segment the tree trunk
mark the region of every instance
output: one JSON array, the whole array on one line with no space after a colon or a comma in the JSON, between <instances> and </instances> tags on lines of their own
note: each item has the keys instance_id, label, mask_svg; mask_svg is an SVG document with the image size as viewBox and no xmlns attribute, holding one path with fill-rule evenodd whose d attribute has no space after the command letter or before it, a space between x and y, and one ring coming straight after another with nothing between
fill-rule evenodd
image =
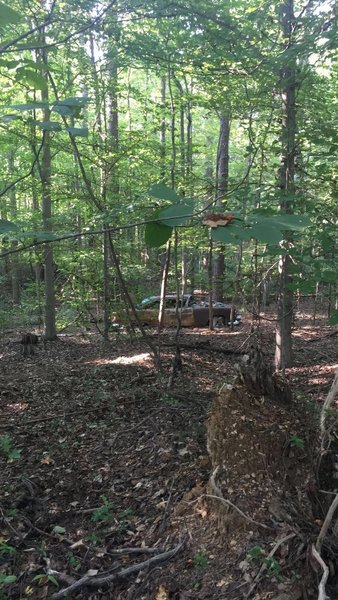
<instances>
[{"instance_id":1,"label":"tree trunk","mask_svg":"<svg viewBox=\"0 0 338 600\"><path fill-rule=\"evenodd\" d=\"M163 321L165 305L165 299L169 270L170 262L171 246L171 242L172 241L168 240L166 245L166 249L165 262L163 268L161 285L160 302L158 321L159 332L163 325Z\"/></svg>"},{"instance_id":2,"label":"tree trunk","mask_svg":"<svg viewBox=\"0 0 338 600\"><path fill-rule=\"evenodd\" d=\"M45 336L46 340L52 340L56 338L55 309L55 285L54 270L53 245L47 242L44 246L45 280ZM50 132L45 129L42 152L41 163L42 203L43 230L49 233L53 231L52 218L51 181L51 155ZM48 77L47 53L46 49L42 49L41 54L42 61L44 65L43 70L43 76L48 84ZM50 122L50 109L46 107L43 111L43 122ZM41 101L47 103L49 99L48 88L41 91ZM44 34L41 41L45 41Z\"/></svg>"},{"instance_id":3,"label":"tree trunk","mask_svg":"<svg viewBox=\"0 0 338 600\"><path fill-rule=\"evenodd\" d=\"M20 272L18 256L17 254L13 254L11 258L11 273L12 295L12 301L14 305L20 305ZM16 193L14 185L9 191L10 203L10 219L15 222L17 214L17 208ZM8 155L8 167L10 173L14 173L14 152L10 151ZM11 242L11 249L15 249L17 245L16 241Z\"/></svg>"},{"instance_id":4,"label":"tree trunk","mask_svg":"<svg viewBox=\"0 0 338 600\"><path fill-rule=\"evenodd\" d=\"M280 170L280 186L283 196L280 205L281 212L292 213L293 209L290 199L290 195L294 191L295 171L296 112L295 99L295 65L291 57L281 72L282 92L281 96L282 122L281 142L282 148L282 158ZM291 269L291 257L287 255L281 257L279 263L279 271L280 275L276 333L275 366L278 371L292 366L292 331L293 309L293 292L288 288L292 280ZM286 0L281 4L280 11L281 26L286 50L292 45L292 34L294 21L293 0ZM291 239L287 238L284 243L286 247L290 245Z\"/></svg>"},{"instance_id":5,"label":"tree trunk","mask_svg":"<svg viewBox=\"0 0 338 600\"><path fill-rule=\"evenodd\" d=\"M216 200L216 206L223 206L223 200L228 188L229 162L229 146L230 124L229 118L223 114L220 118L220 125L218 149L217 164ZM219 301L223 301L224 289L224 269L225 265L224 246L222 246L214 258L213 267L214 293L214 300Z\"/></svg>"},{"instance_id":6,"label":"tree trunk","mask_svg":"<svg viewBox=\"0 0 338 600\"><path fill-rule=\"evenodd\" d=\"M161 103L162 115L160 125L160 158L161 178L164 179L166 174L165 164L166 154L166 122L165 115L166 93L166 77L162 75L161 82Z\"/></svg>"}]
</instances>

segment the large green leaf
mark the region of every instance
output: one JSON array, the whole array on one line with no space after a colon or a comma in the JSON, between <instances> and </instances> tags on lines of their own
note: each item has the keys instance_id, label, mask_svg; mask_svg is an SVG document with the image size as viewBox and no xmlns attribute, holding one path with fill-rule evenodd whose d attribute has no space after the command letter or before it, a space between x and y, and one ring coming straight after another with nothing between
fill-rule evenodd
<instances>
[{"instance_id":1,"label":"large green leaf","mask_svg":"<svg viewBox=\"0 0 338 600\"><path fill-rule=\"evenodd\" d=\"M227 228L231 234L237 238L242 241L247 241L251 239L251 236L250 229L231 224L227 226Z\"/></svg>"},{"instance_id":2,"label":"large green leaf","mask_svg":"<svg viewBox=\"0 0 338 600\"><path fill-rule=\"evenodd\" d=\"M65 130L69 132L72 136L84 137L87 138L88 136L88 129L86 128L65 128Z\"/></svg>"},{"instance_id":3,"label":"large green leaf","mask_svg":"<svg viewBox=\"0 0 338 600\"><path fill-rule=\"evenodd\" d=\"M184 225L188 222L192 215L194 208L194 200L186 200L186 202L181 204L176 204L162 210L158 214L158 220L163 224L169 226L177 226Z\"/></svg>"},{"instance_id":4,"label":"large green leaf","mask_svg":"<svg viewBox=\"0 0 338 600\"><path fill-rule=\"evenodd\" d=\"M312 224L308 217L304 215L284 214L280 214L275 216L264 219L260 222L264 223L264 222L268 225L276 226L282 230L302 230Z\"/></svg>"},{"instance_id":5,"label":"large green leaf","mask_svg":"<svg viewBox=\"0 0 338 600\"><path fill-rule=\"evenodd\" d=\"M58 238L57 237L53 232L43 231L25 231L27 232L20 233L20 239L30 239L36 241L42 242L43 241L52 241Z\"/></svg>"},{"instance_id":6,"label":"large green leaf","mask_svg":"<svg viewBox=\"0 0 338 600\"><path fill-rule=\"evenodd\" d=\"M0 59L0 66L8 69L12 69L17 67L20 63L20 61L16 60L10 60ZM1 20L1 15L0 18Z\"/></svg>"},{"instance_id":7,"label":"large green leaf","mask_svg":"<svg viewBox=\"0 0 338 600\"><path fill-rule=\"evenodd\" d=\"M284 237L283 233L278 229L270 225L265 224L261 222L253 225L250 231L252 237L259 241L274 245L279 243Z\"/></svg>"},{"instance_id":8,"label":"large green leaf","mask_svg":"<svg viewBox=\"0 0 338 600\"><path fill-rule=\"evenodd\" d=\"M238 240L232 235L231 228L230 226L226 227L221 227L213 228L211 232L211 236L212 240L217 242L221 242L225 244L238 244Z\"/></svg>"},{"instance_id":9,"label":"large green leaf","mask_svg":"<svg viewBox=\"0 0 338 600\"><path fill-rule=\"evenodd\" d=\"M172 235L172 227L168 227L168 226L156 223L147 223L145 231L145 242L147 246L152 247L159 247L165 244Z\"/></svg>"},{"instance_id":10,"label":"large green leaf","mask_svg":"<svg viewBox=\"0 0 338 600\"><path fill-rule=\"evenodd\" d=\"M22 111L31 110L44 109L49 107L48 103L44 102L30 102L32 103L22 104L18 104L10 105L9 108Z\"/></svg>"},{"instance_id":11,"label":"large green leaf","mask_svg":"<svg viewBox=\"0 0 338 600\"><path fill-rule=\"evenodd\" d=\"M16 120L20 120L21 118L21 117L15 114L7 114L9 115L4 115L0 117L1 122L6 123L8 123Z\"/></svg>"},{"instance_id":12,"label":"large green leaf","mask_svg":"<svg viewBox=\"0 0 338 600\"><path fill-rule=\"evenodd\" d=\"M184 197L180 196L171 188L170 188L163 183L153 184L148 193L151 196L159 199L168 200L172 202L178 202L184 199Z\"/></svg>"},{"instance_id":13,"label":"large green leaf","mask_svg":"<svg viewBox=\"0 0 338 600\"><path fill-rule=\"evenodd\" d=\"M74 114L74 110L73 108L66 105L58 105L53 107L53 111L61 115L62 116L73 116ZM76 110L78 110L77 107Z\"/></svg>"},{"instance_id":14,"label":"large green leaf","mask_svg":"<svg viewBox=\"0 0 338 600\"><path fill-rule=\"evenodd\" d=\"M81 96L77 97L72 97L60 100L57 101L54 105L54 107L60 106L79 107L83 108L84 107L90 102L90 98Z\"/></svg>"},{"instance_id":15,"label":"large green leaf","mask_svg":"<svg viewBox=\"0 0 338 600\"><path fill-rule=\"evenodd\" d=\"M338 324L338 309L337 309L333 311L329 320L329 324L331 325L335 325Z\"/></svg>"},{"instance_id":16,"label":"large green leaf","mask_svg":"<svg viewBox=\"0 0 338 600\"><path fill-rule=\"evenodd\" d=\"M61 131L61 124L57 122L51 121L32 121L32 123L44 130L49 131Z\"/></svg>"},{"instance_id":17,"label":"large green leaf","mask_svg":"<svg viewBox=\"0 0 338 600\"><path fill-rule=\"evenodd\" d=\"M0 219L0 234L7 233L13 231L17 232L19 230L18 226L14 223L4 219Z\"/></svg>"},{"instance_id":18,"label":"large green leaf","mask_svg":"<svg viewBox=\"0 0 338 600\"><path fill-rule=\"evenodd\" d=\"M18 23L21 19L22 18L20 14L8 6L0 2L0 26L5 26L9 24L16 23Z\"/></svg>"},{"instance_id":19,"label":"large green leaf","mask_svg":"<svg viewBox=\"0 0 338 600\"><path fill-rule=\"evenodd\" d=\"M23 67L18 69L15 77L17 81L24 82L30 86L34 89L39 90L47 90L48 86L46 79L39 73L33 70L29 69Z\"/></svg>"}]
</instances>

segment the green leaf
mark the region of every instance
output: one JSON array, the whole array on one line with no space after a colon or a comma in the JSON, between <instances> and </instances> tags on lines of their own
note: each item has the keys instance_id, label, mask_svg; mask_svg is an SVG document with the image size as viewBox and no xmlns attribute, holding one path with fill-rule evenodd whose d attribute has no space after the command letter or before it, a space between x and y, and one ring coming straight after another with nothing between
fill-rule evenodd
<instances>
[{"instance_id":1,"label":"green leaf","mask_svg":"<svg viewBox=\"0 0 338 600\"><path fill-rule=\"evenodd\" d=\"M278 215L268 218L262 220L262 223L270 224L278 227L282 230L302 230L312 224L309 217L302 215L286 214Z\"/></svg>"},{"instance_id":2,"label":"green leaf","mask_svg":"<svg viewBox=\"0 0 338 600\"><path fill-rule=\"evenodd\" d=\"M74 109L68 106L64 105L61 106L57 105L59 106L54 106L52 110L62 116L73 116L74 114Z\"/></svg>"},{"instance_id":3,"label":"green leaf","mask_svg":"<svg viewBox=\"0 0 338 600\"><path fill-rule=\"evenodd\" d=\"M145 242L147 246L152 247L159 247L165 244L170 238L172 234L172 227L168 227L168 226L156 223L147 223L145 230Z\"/></svg>"},{"instance_id":4,"label":"green leaf","mask_svg":"<svg viewBox=\"0 0 338 600\"><path fill-rule=\"evenodd\" d=\"M53 531L55 533L60 534L64 534L66 531L67 530L63 527L59 526L54 526Z\"/></svg>"},{"instance_id":5,"label":"green leaf","mask_svg":"<svg viewBox=\"0 0 338 600\"><path fill-rule=\"evenodd\" d=\"M8 585L17 581L17 577L13 575L0 575L0 584L7 585Z\"/></svg>"},{"instance_id":6,"label":"green leaf","mask_svg":"<svg viewBox=\"0 0 338 600\"><path fill-rule=\"evenodd\" d=\"M17 116L19 115L11 114L7 114L9 115L4 115L0 117L1 122L5 123L9 123L16 120L20 120L21 117Z\"/></svg>"},{"instance_id":7,"label":"green leaf","mask_svg":"<svg viewBox=\"0 0 338 600\"><path fill-rule=\"evenodd\" d=\"M18 23L21 19L22 18L20 14L8 6L0 2L0 23L2 27L13 23Z\"/></svg>"},{"instance_id":8,"label":"green leaf","mask_svg":"<svg viewBox=\"0 0 338 600\"><path fill-rule=\"evenodd\" d=\"M306 294L310 294L314 292L315 290L316 285L316 281L310 279L308 280L295 281L288 284L288 289L295 291L298 290L303 293Z\"/></svg>"},{"instance_id":9,"label":"green leaf","mask_svg":"<svg viewBox=\"0 0 338 600\"><path fill-rule=\"evenodd\" d=\"M82 108L86 106L90 101L90 98L81 96L79 97L72 97L64 99L57 101L54 105L54 107L63 106L74 107L78 107Z\"/></svg>"},{"instance_id":10,"label":"green leaf","mask_svg":"<svg viewBox=\"0 0 338 600\"><path fill-rule=\"evenodd\" d=\"M37 121L33 120L32 123L44 130L49 131L61 131L61 124L57 122L51 121Z\"/></svg>"},{"instance_id":11,"label":"green leaf","mask_svg":"<svg viewBox=\"0 0 338 600\"><path fill-rule=\"evenodd\" d=\"M19 229L17 225L7 220L1 219L0 220L0 234L5 233L7 233L11 231L15 231L15 232L19 231Z\"/></svg>"},{"instance_id":12,"label":"green leaf","mask_svg":"<svg viewBox=\"0 0 338 600\"><path fill-rule=\"evenodd\" d=\"M178 202L184 199L184 197L180 196L171 188L170 188L163 183L159 183L153 185L148 192L149 195L156 198L161 199L167 200L171 202Z\"/></svg>"},{"instance_id":13,"label":"green leaf","mask_svg":"<svg viewBox=\"0 0 338 600\"><path fill-rule=\"evenodd\" d=\"M329 322L330 325L334 325L338 324L338 309L335 309L332 313L330 317Z\"/></svg>"},{"instance_id":14,"label":"green leaf","mask_svg":"<svg viewBox=\"0 0 338 600\"><path fill-rule=\"evenodd\" d=\"M230 233L240 240L242 241L246 241L251 239L251 236L250 229L238 226L238 225L231 224L227 226L227 228Z\"/></svg>"},{"instance_id":15,"label":"green leaf","mask_svg":"<svg viewBox=\"0 0 338 600\"><path fill-rule=\"evenodd\" d=\"M57 587L59 586L59 584L55 577L51 575L48 575L48 581L52 583Z\"/></svg>"},{"instance_id":16,"label":"green leaf","mask_svg":"<svg viewBox=\"0 0 338 600\"><path fill-rule=\"evenodd\" d=\"M238 244L238 240L233 236L229 226L227 227L219 227L212 229L211 233L211 237L213 241L220 242L227 244Z\"/></svg>"},{"instance_id":17,"label":"green leaf","mask_svg":"<svg viewBox=\"0 0 338 600\"><path fill-rule=\"evenodd\" d=\"M22 67L22 68L18 69L16 73L16 80L22 82L26 83L34 89L39 90L47 90L48 86L46 79L39 73L35 71Z\"/></svg>"},{"instance_id":18,"label":"green leaf","mask_svg":"<svg viewBox=\"0 0 338 600\"><path fill-rule=\"evenodd\" d=\"M158 220L163 224L169 226L177 226L186 224L191 217L194 209L193 202L195 201L187 199L185 203L180 204L176 204L162 210L158 214Z\"/></svg>"},{"instance_id":19,"label":"green leaf","mask_svg":"<svg viewBox=\"0 0 338 600\"><path fill-rule=\"evenodd\" d=\"M21 454L22 450L18 449L12 449L9 454L9 458L12 460L18 460L21 456Z\"/></svg>"},{"instance_id":20,"label":"green leaf","mask_svg":"<svg viewBox=\"0 0 338 600\"><path fill-rule=\"evenodd\" d=\"M250 231L252 237L259 241L274 245L279 243L284 237L283 233L278 229L272 226L268 226L265 224L260 222L253 225Z\"/></svg>"},{"instance_id":21,"label":"green leaf","mask_svg":"<svg viewBox=\"0 0 338 600\"><path fill-rule=\"evenodd\" d=\"M8 69L12 69L17 67L20 63L20 61L16 60L10 60L0 59L0 66Z\"/></svg>"},{"instance_id":22,"label":"green leaf","mask_svg":"<svg viewBox=\"0 0 338 600\"><path fill-rule=\"evenodd\" d=\"M65 130L69 132L72 136L83 137L87 138L88 136L88 129L86 128L65 128Z\"/></svg>"},{"instance_id":23,"label":"green leaf","mask_svg":"<svg viewBox=\"0 0 338 600\"><path fill-rule=\"evenodd\" d=\"M48 103L44 102L31 102L33 103L10 105L9 108L22 111L30 110L34 110L48 108Z\"/></svg>"},{"instance_id":24,"label":"green leaf","mask_svg":"<svg viewBox=\"0 0 338 600\"><path fill-rule=\"evenodd\" d=\"M56 239L56 235L54 233L46 231L25 231L27 232L20 233L20 239L23 239L28 238L37 241L52 241Z\"/></svg>"}]
</instances>

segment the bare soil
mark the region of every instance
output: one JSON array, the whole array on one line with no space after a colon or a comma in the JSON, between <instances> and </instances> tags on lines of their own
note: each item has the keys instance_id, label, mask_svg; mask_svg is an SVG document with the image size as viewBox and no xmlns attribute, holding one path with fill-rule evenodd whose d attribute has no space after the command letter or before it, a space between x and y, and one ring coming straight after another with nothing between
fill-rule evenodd
<instances>
[{"instance_id":1,"label":"bare soil","mask_svg":"<svg viewBox=\"0 0 338 600\"><path fill-rule=\"evenodd\" d=\"M15 582L0 585L0 597L16 600L62 597L60 592L88 573L95 585L81 584L66 596L71 599L165 600L252 599L292 600L317 598L321 571L311 558L309 549L317 537L334 490L329 467L326 480L316 481L318 413L338 366L337 335L320 319L314 324L305 312L294 330L295 366L286 372L294 397L293 405L282 405L272 399L259 399L239 391L223 409L220 426L226 442L226 462L217 482L223 497L239 509L219 511L223 501L207 498L216 492L209 481L213 468L207 449L206 423L212 407L235 379L236 364L252 342L258 343L271 360L274 346L273 321L263 320L259 335L251 336L249 322L234 331L186 330L181 334L183 370L176 376L172 390L167 388L174 348L174 331L163 332L161 355L163 370L159 375L145 341L121 334L106 344L94 334L60 336L59 341L39 345L33 357L21 356L18 332L4 333L0 343L0 490L1 497L0 556L2 574L17 576ZM337 599L337 548L331 544L323 549L331 571L327 587L331 600ZM95 584L95 576L122 574L121 578ZM177 554L165 555L175 548Z\"/></svg>"}]
</instances>

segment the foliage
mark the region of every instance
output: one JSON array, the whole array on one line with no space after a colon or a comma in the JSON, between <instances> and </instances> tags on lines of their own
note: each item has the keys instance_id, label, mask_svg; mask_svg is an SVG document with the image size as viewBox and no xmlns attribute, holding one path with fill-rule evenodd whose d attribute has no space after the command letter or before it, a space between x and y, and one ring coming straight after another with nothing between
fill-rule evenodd
<instances>
[{"instance_id":1,"label":"foliage","mask_svg":"<svg viewBox=\"0 0 338 600\"><path fill-rule=\"evenodd\" d=\"M114 517L110 512L113 507L113 505L106 496L100 496L103 503L99 508L95 509L90 519L95 523L101 524L105 524L109 523L113 521Z\"/></svg>"},{"instance_id":2,"label":"foliage","mask_svg":"<svg viewBox=\"0 0 338 600\"><path fill-rule=\"evenodd\" d=\"M2 168L0 187L0 277L8 314L0 310L1 328L17 324L16 306L21 307L27 323L41 321L45 278L45 241L53 242L56 318L59 330L73 323L83 325L96 314L98 323L114 304L126 301L110 255L103 252L102 230L110 226L124 281L136 301L153 291L159 293L165 243L172 238L174 230L178 233L178 270L188 264L185 284L191 289L208 287L207 254L210 236L216 252L224 245L227 258L223 296L240 295L244 305L260 297L265 282L277 289L277 257L288 254L292 262L292 278L288 289L302 296L322 290L330 324L337 324L336 289L338 266L335 236L337 221L337 192L336 179L338 140L335 128L337 81L333 1L329 0L320 9L309 5L305 10L295 2L295 22L287 48L283 47L279 3L271 2L268 6L256 0L232 2L199 0L189 8L180 0L172 6L157 0L149 5L116 2L110 11L90 0L79 5L69 0L61 5L42 6L31 16L22 0L15 0L13 7L0 2L2 48L0 57L1 101L0 129ZM280 184L283 132L281 117L281 73L285 65L296 64L296 104L295 189L283 190ZM229 161L225 192L219 193L218 169L219 115L226 115L230 122ZM208 228L202 224L205 211L228 211L236 218L225 227ZM42 171L47 146L50 156L48 185ZM170 265L168 287L175 287L175 267ZM53 213L47 218L43 203L49 198ZM238 247L241 251L241 264L236 285Z\"/></svg>"},{"instance_id":3,"label":"foliage","mask_svg":"<svg viewBox=\"0 0 338 600\"><path fill-rule=\"evenodd\" d=\"M209 562L205 551L201 550L195 554L192 560L193 564L194 567L201 570L206 570L208 566Z\"/></svg>"},{"instance_id":4,"label":"foliage","mask_svg":"<svg viewBox=\"0 0 338 600\"><path fill-rule=\"evenodd\" d=\"M21 450L17 449L18 448L13 448L13 444L11 439L9 435L5 433L5 435L0 436L0 453L4 455L7 459L11 461L20 459L21 454Z\"/></svg>"}]
</instances>

